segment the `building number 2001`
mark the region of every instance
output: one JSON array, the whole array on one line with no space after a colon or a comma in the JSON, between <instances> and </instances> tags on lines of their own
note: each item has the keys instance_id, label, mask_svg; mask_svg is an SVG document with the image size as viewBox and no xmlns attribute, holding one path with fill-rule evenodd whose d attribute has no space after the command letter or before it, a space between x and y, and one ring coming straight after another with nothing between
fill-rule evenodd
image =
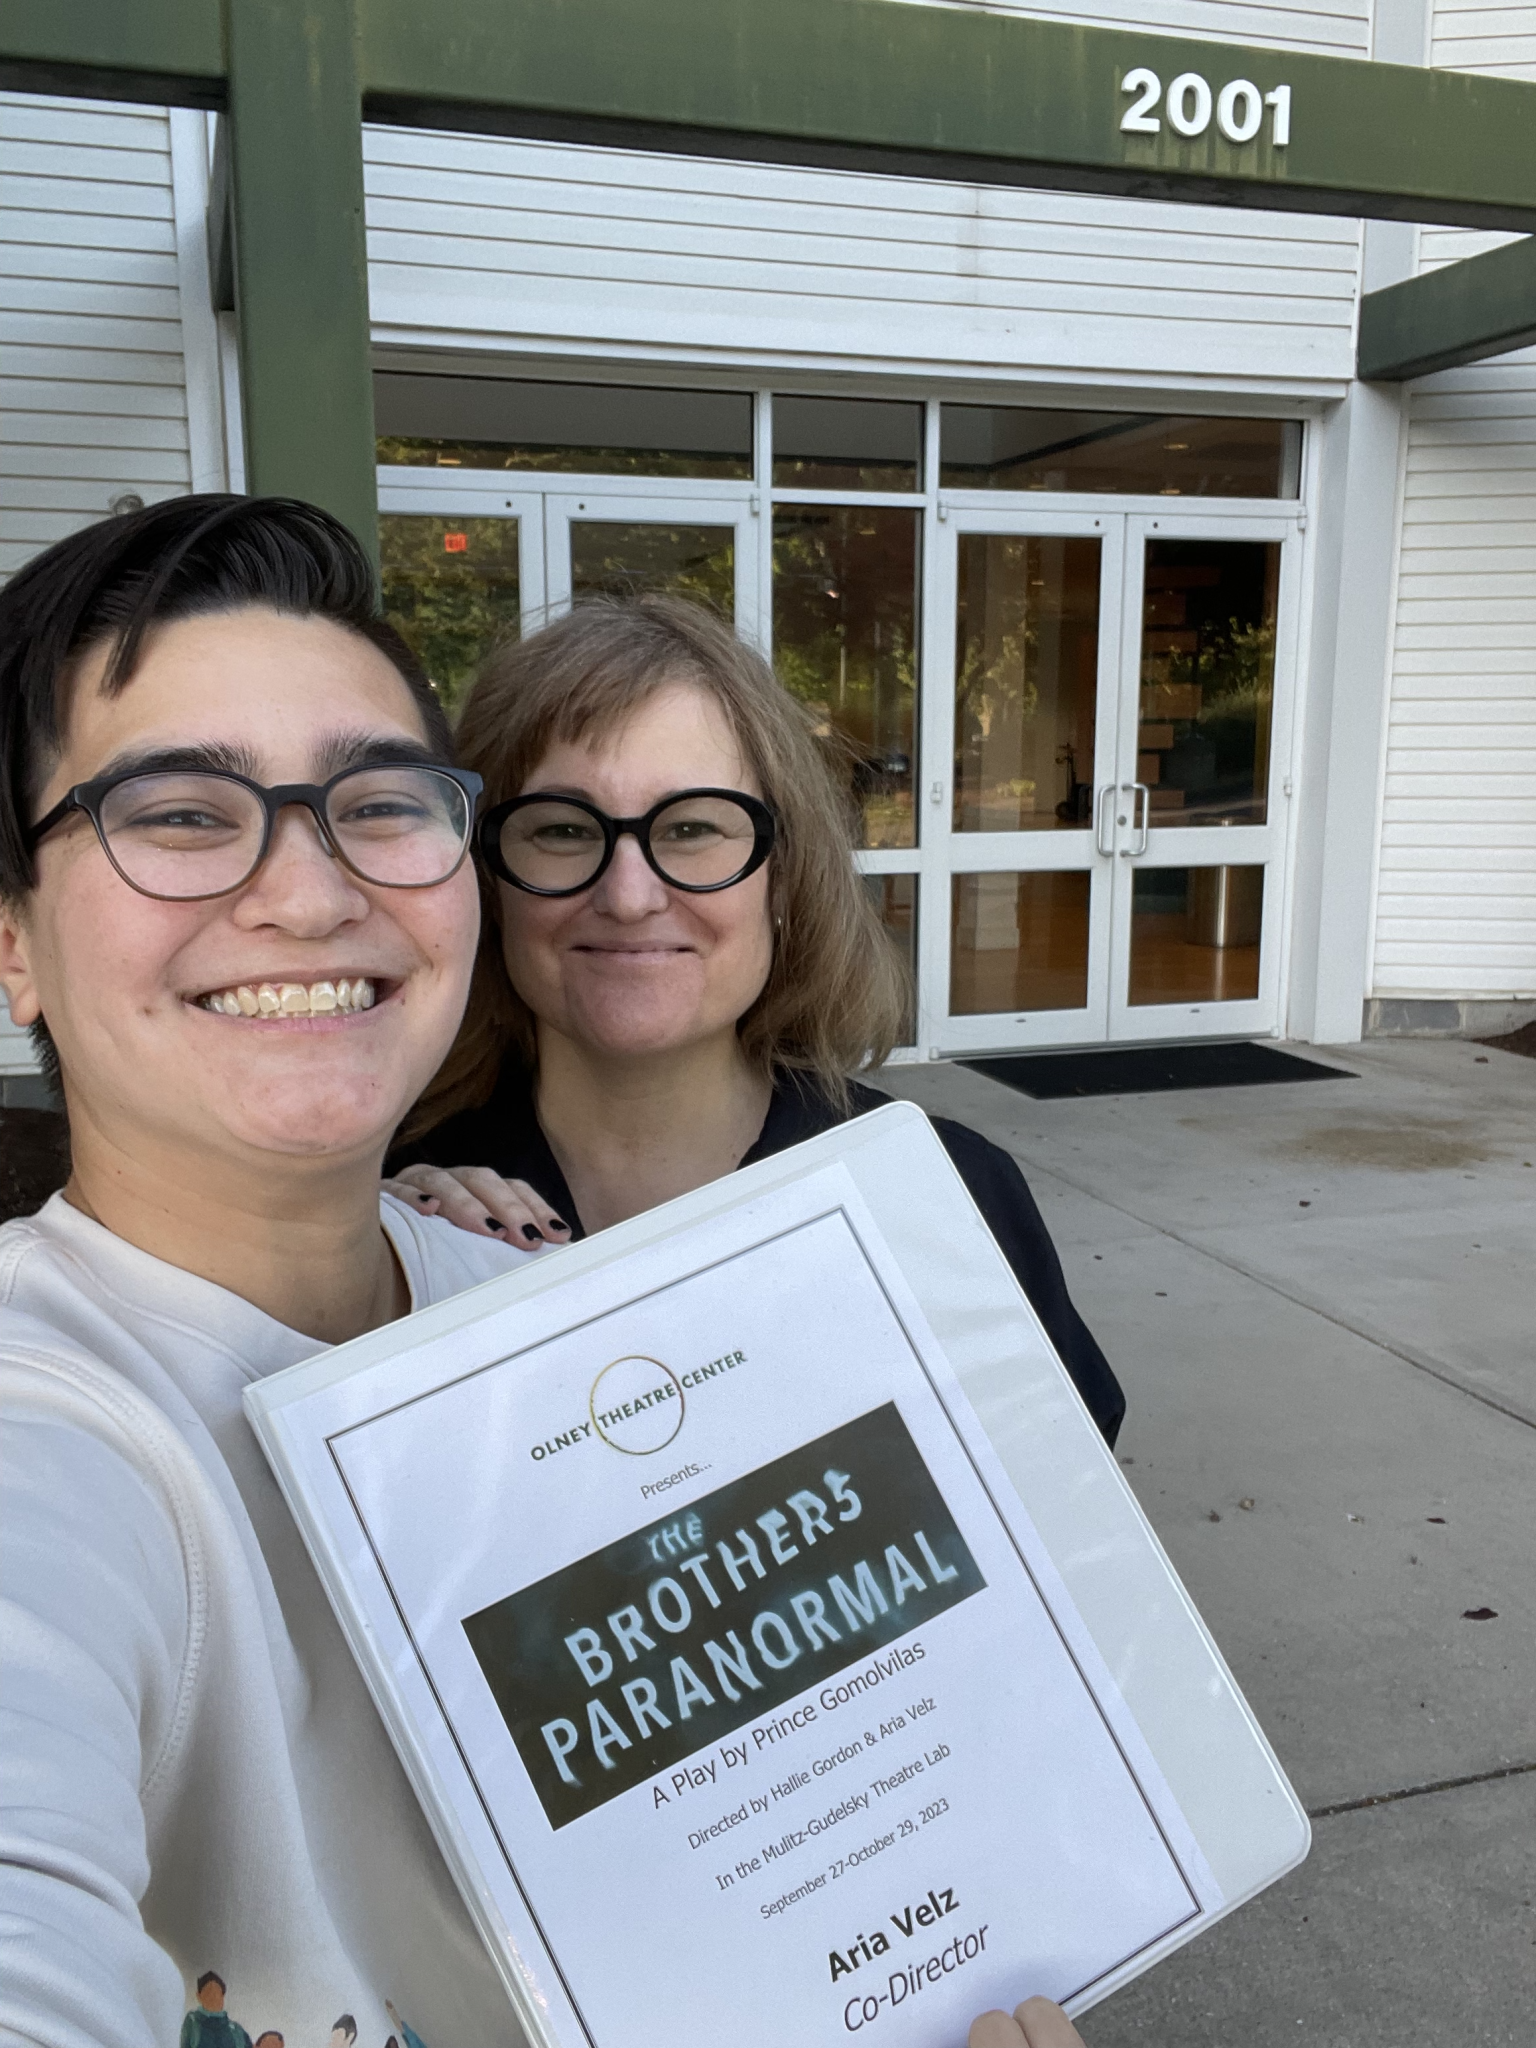
<instances>
[{"instance_id":1,"label":"building number 2001","mask_svg":"<svg viewBox=\"0 0 1536 2048\"><path fill-rule=\"evenodd\" d=\"M1170 82L1164 101L1162 81L1152 69L1138 66L1127 73L1122 82L1122 93L1138 95L1120 120L1121 132L1136 134L1159 133L1162 125L1156 110L1162 100L1170 127L1183 137L1194 138L1206 133L1214 113L1219 132L1231 143L1246 143L1258 136L1266 107L1272 110L1271 141L1276 148L1289 144L1291 87L1283 84L1262 95L1254 83L1241 78L1225 84L1216 96L1204 76L1187 71Z\"/></svg>"}]
</instances>

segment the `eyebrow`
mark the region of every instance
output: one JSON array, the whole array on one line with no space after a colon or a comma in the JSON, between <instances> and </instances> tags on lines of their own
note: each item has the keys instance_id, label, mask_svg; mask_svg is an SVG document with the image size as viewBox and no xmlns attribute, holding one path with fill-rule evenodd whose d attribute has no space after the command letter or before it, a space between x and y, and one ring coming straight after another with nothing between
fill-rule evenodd
<instances>
[{"instance_id":1,"label":"eyebrow","mask_svg":"<svg viewBox=\"0 0 1536 2048\"><path fill-rule=\"evenodd\" d=\"M355 729L337 730L323 736L315 750L314 759L315 774L323 781L348 769L405 762L427 766L447 765L440 753L423 742L404 735L384 735Z\"/></svg>"},{"instance_id":2,"label":"eyebrow","mask_svg":"<svg viewBox=\"0 0 1536 2048\"><path fill-rule=\"evenodd\" d=\"M90 780L97 781L137 774L172 773L218 773L238 775L262 783L264 765L253 749L239 742L207 742L124 751L108 759ZM404 762L432 766L444 765L436 751L406 735L388 735L356 731L336 731L323 736L314 752L312 772L321 783L349 769Z\"/></svg>"},{"instance_id":3,"label":"eyebrow","mask_svg":"<svg viewBox=\"0 0 1536 2048\"><path fill-rule=\"evenodd\" d=\"M99 781L138 773L177 772L233 773L256 779L261 765L252 750L240 743L209 742L195 744L124 750L102 764L90 780Z\"/></svg>"}]
</instances>

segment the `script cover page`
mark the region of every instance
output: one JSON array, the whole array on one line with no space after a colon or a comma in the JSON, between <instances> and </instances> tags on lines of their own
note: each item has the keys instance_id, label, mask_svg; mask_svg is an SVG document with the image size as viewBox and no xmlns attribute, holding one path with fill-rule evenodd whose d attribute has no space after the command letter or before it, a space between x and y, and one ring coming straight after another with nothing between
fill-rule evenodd
<instances>
[{"instance_id":1,"label":"script cover page","mask_svg":"<svg viewBox=\"0 0 1536 2048\"><path fill-rule=\"evenodd\" d=\"M608 2048L663 2048L715 2038L763 2048L867 2039L878 2048L923 2048L962 2036L976 2013L1036 1991L1081 2006L1110 1973L1220 1906L1220 1895L1172 1797L846 1172L833 1167L543 1298L541 1334L510 1312L472 1329L409 1393L395 1370L383 1400L350 1383L325 1442L401 1639L395 1667L431 1702L444 1778L484 1851L482 1870L552 2037Z\"/></svg>"}]
</instances>

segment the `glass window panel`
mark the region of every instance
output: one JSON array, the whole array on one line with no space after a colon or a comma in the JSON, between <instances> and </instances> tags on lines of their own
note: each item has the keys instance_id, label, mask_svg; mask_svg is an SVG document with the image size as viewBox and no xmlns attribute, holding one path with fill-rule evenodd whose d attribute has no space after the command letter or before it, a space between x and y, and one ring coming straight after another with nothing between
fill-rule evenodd
<instances>
[{"instance_id":1,"label":"glass window panel","mask_svg":"<svg viewBox=\"0 0 1536 2048\"><path fill-rule=\"evenodd\" d=\"M958 537L957 676L953 821L957 832L1090 829L1092 819L1101 543L1097 538L964 534Z\"/></svg>"},{"instance_id":2,"label":"glass window panel","mask_svg":"<svg viewBox=\"0 0 1536 2048\"><path fill-rule=\"evenodd\" d=\"M919 491L923 409L919 403L833 398L807 398L775 395L772 408L773 484L792 488L842 490Z\"/></svg>"},{"instance_id":3,"label":"glass window panel","mask_svg":"<svg viewBox=\"0 0 1536 2048\"><path fill-rule=\"evenodd\" d=\"M450 713L457 711L483 657L497 637L519 631L520 605L518 520L510 518L385 514L380 519L383 610L423 663Z\"/></svg>"},{"instance_id":4,"label":"glass window panel","mask_svg":"<svg viewBox=\"0 0 1536 2048\"><path fill-rule=\"evenodd\" d=\"M778 506L773 523L773 601L775 665L782 682L809 707L826 730L839 734L852 750L850 782L862 819L864 846L909 847L916 844L914 800L918 511L892 507Z\"/></svg>"},{"instance_id":5,"label":"glass window panel","mask_svg":"<svg viewBox=\"0 0 1536 2048\"><path fill-rule=\"evenodd\" d=\"M915 1040L915 989L917 965L917 877L913 875L885 875L867 874L862 877L863 883L906 970L909 1001L899 1043L910 1044Z\"/></svg>"},{"instance_id":6,"label":"glass window panel","mask_svg":"<svg viewBox=\"0 0 1536 2048\"><path fill-rule=\"evenodd\" d=\"M712 608L727 619L734 616L734 529L729 526L666 524L648 522L572 521L570 528L573 601L599 597L626 597L645 592L660 592L688 598Z\"/></svg>"},{"instance_id":7,"label":"glass window panel","mask_svg":"<svg viewBox=\"0 0 1536 2048\"><path fill-rule=\"evenodd\" d=\"M1139 869L1134 874L1128 1000L1131 1005L1252 1000L1257 997L1264 880L1262 865L1197 868Z\"/></svg>"},{"instance_id":8,"label":"glass window panel","mask_svg":"<svg viewBox=\"0 0 1536 2048\"><path fill-rule=\"evenodd\" d=\"M1090 877L1086 871L966 874L952 877L950 1008L953 1015L1081 1009L1087 1004Z\"/></svg>"},{"instance_id":9,"label":"glass window panel","mask_svg":"<svg viewBox=\"0 0 1536 2048\"><path fill-rule=\"evenodd\" d=\"M1272 498L1298 495L1301 431L1300 422L944 404L941 409L941 484L953 488Z\"/></svg>"},{"instance_id":10,"label":"glass window panel","mask_svg":"<svg viewBox=\"0 0 1536 2048\"><path fill-rule=\"evenodd\" d=\"M395 465L747 479L752 475L752 399L750 394L376 371L374 381L378 462Z\"/></svg>"},{"instance_id":11,"label":"glass window panel","mask_svg":"<svg viewBox=\"0 0 1536 2048\"><path fill-rule=\"evenodd\" d=\"M1265 823L1271 734L1280 542L1162 540L1146 543L1137 778L1150 789L1150 822L1155 828Z\"/></svg>"}]
</instances>

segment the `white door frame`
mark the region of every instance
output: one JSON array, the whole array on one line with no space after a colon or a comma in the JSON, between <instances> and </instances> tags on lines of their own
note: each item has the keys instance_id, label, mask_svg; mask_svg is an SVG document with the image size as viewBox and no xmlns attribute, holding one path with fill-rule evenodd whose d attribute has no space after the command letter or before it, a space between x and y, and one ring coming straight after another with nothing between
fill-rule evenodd
<instances>
[{"instance_id":1,"label":"white door frame","mask_svg":"<svg viewBox=\"0 0 1536 2048\"><path fill-rule=\"evenodd\" d=\"M1128 515L1120 664L1119 745L1112 778L1127 795L1137 784L1140 671L1146 541L1157 539L1274 542L1281 544L1265 824L1223 827L1154 825L1138 829L1134 802L1115 804L1115 876L1110 942L1108 1039L1121 1042L1209 1036L1276 1036L1280 1028L1280 987L1289 863L1291 763L1296 710L1301 564L1300 529L1295 513L1227 513L1207 503L1200 511ZM1258 993L1254 1000L1131 1005L1128 1000L1134 874L1141 870L1255 865L1265 867Z\"/></svg>"},{"instance_id":2,"label":"white door frame","mask_svg":"<svg viewBox=\"0 0 1536 2048\"><path fill-rule=\"evenodd\" d=\"M524 634L537 629L547 618L543 493L529 490L521 480L509 491L505 478L494 472L464 471L445 475L443 470L411 467L381 467L378 473L380 514L422 514L441 517L498 517L518 520L520 626Z\"/></svg>"},{"instance_id":3,"label":"white door frame","mask_svg":"<svg viewBox=\"0 0 1536 2048\"><path fill-rule=\"evenodd\" d=\"M761 644L758 499L749 482L715 489L690 478L683 489L658 491L656 479L647 479L641 492L623 478L571 479L561 476L559 489L544 492L544 553L548 614L554 617L570 606L572 595L570 528L572 521L623 524L692 524L732 528L734 539L734 622L739 635L753 645Z\"/></svg>"},{"instance_id":4,"label":"white door frame","mask_svg":"<svg viewBox=\"0 0 1536 2048\"><path fill-rule=\"evenodd\" d=\"M1081 500L1069 510L1003 509L995 503L943 509L927 567L927 610L920 760L929 764L923 780L919 919L920 979L924 1008L921 1041L945 1055L996 1048L1078 1044L1103 1038L1107 1029L1113 853L1097 833L1098 797L1115 778L1125 517L1083 507ZM1101 543L1100 603L1094 760L1091 775L1096 800L1095 815L1081 830L957 832L952 824L955 715L955 635L958 537L971 533L1095 539ZM1090 875L1087 998L1079 1009L950 1015L951 882L954 875L993 872L1084 872Z\"/></svg>"}]
</instances>

